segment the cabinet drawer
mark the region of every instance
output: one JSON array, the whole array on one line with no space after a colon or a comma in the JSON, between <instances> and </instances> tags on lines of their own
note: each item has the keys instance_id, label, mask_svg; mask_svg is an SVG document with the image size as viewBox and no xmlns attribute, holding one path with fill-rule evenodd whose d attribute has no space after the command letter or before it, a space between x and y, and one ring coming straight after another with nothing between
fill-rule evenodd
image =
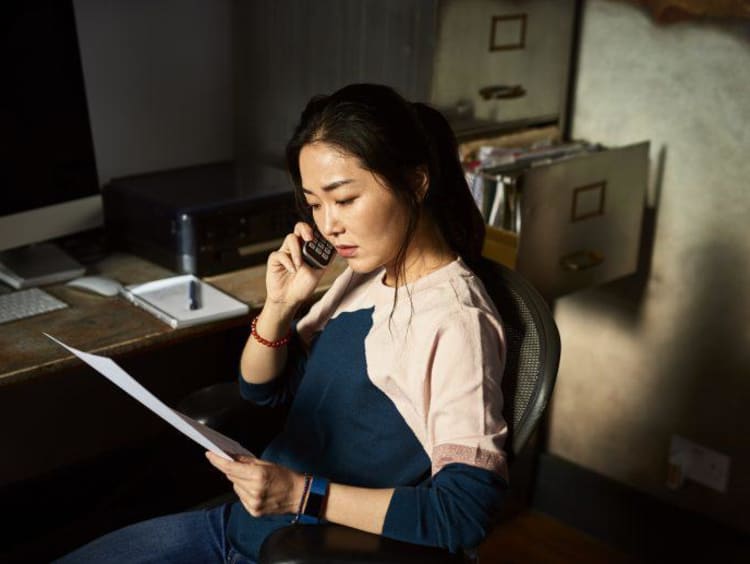
<instances>
[{"instance_id":1,"label":"cabinet drawer","mask_svg":"<svg viewBox=\"0 0 750 564\"><path fill-rule=\"evenodd\" d=\"M529 168L524 173L521 188L521 219L517 256L517 268L549 299L577 290L606 282L636 272L648 171L648 141L619 148L608 149Z\"/></svg>"},{"instance_id":2,"label":"cabinet drawer","mask_svg":"<svg viewBox=\"0 0 750 564\"><path fill-rule=\"evenodd\" d=\"M501 122L521 120L538 121L555 121L563 114L568 78L575 9L575 0L441 0L438 12L438 30L432 80L431 101L438 106L452 106L461 101L471 103L476 118ZM488 87L502 87L487 92L488 97L482 96L479 91Z\"/></svg>"},{"instance_id":3,"label":"cabinet drawer","mask_svg":"<svg viewBox=\"0 0 750 564\"><path fill-rule=\"evenodd\" d=\"M488 225L486 231L482 252L484 257L515 270L517 256L518 242L518 238L516 234L511 232L502 230Z\"/></svg>"}]
</instances>

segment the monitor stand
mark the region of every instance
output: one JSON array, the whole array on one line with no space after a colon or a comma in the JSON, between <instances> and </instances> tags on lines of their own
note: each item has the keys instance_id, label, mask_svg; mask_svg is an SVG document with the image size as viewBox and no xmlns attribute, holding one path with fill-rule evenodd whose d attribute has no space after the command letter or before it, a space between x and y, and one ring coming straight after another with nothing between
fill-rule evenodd
<instances>
[{"instance_id":1,"label":"monitor stand","mask_svg":"<svg viewBox=\"0 0 750 564\"><path fill-rule=\"evenodd\" d=\"M0 252L0 279L14 288L19 289L67 281L82 276L86 268L55 245L50 243L43 243Z\"/></svg>"}]
</instances>

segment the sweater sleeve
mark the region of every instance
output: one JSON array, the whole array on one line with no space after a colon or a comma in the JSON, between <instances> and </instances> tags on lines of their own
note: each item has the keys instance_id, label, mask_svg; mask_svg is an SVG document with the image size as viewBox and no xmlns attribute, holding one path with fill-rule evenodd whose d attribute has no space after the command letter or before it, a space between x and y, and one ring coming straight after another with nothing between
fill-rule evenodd
<instances>
[{"instance_id":1,"label":"sweater sleeve","mask_svg":"<svg viewBox=\"0 0 750 564\"><path fill-rule=\"evenodd\" d=\"M289 404L293 398L304 374L307 358L303 345L297 332L295 323L288 347L288 354L285 368L279 376L263 384L250 384L239 374L240 392L242 397L260 406L272 407Z\"/></svg>"},{"instance_id":2,"label":"sweater sleeve","mask_svg":"<svg viewBox=\"0 0 750 564\"><path fill-rule=\"evenodd\" d=\"M466 548L476 547L485 537L498 516L507 488L506 480L496 473L462 463L452 463L444 467L426 483L421 486L396 488L387 512L382 535L402 541L445 548L453 552Z\"/></svg>"},{"instance_id":3,"label":"sweater sleeve","mask_svg":"<svg viewBox=\"0 0 750 564\"><path fill-rule=\"evenodd\" d=\"M261 406L273 406L290 404L304 375L308 354L318 336L332 315L341 295L346 289L353 274L348 268L336 279L332 285L319 300L312 305L307 314L293 323L291 339L288 348L287 364L280 375L268 382L261 384L249 384L239 375L241 396Z\"/></svg>"},{"instance_id":4,"label":"sweater sleeve","mask_svg":"<svg viewBox=\"0 0 750 564\"><path fill-rule=\"evenodd\" d=\"M496 517L507 487L506 457L503 448L508 428L502 414L503 399L500 385L504 368L504 334L499 320L491 313L475 308L465 308L438 325L432 341L431 360L426 376L429 389L426 423L426 447L432 463L432 479L420 486L396 488L387 513L383 533L390 537L410 542L442 547L454 551L464 548L473 548L481 542Z\"/></svg>"}]
</instances>

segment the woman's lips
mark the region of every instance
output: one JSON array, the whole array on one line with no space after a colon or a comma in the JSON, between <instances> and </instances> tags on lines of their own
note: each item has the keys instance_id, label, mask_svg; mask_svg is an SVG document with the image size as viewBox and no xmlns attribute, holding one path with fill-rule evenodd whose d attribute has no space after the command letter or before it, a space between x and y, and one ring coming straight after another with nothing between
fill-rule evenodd
<instances>
[{"instance_id":1,"label":"woman's lips","mask_svg":"<svg viewBox=\"0 0 750 564\"><path fill-rule=\"evenodd\" d=\"M355 255L358 248L359 247L353 246L342 245L344 246L336 246L336 250L339 255L345 258L349 258Z\"/></svg>"}]
</instances>

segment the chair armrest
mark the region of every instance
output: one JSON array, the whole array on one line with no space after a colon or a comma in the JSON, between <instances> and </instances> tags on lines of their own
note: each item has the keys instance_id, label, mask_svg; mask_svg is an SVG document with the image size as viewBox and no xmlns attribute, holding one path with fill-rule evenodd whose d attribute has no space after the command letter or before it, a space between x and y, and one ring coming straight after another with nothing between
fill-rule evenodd
<instances>
[{"instance_id":1,"label":"chair armrest","mask_svg":"<svg viewBox=\"0 0 750 564\"><path fill-rule=\"evenodd\" d=\"M258 456L283 426L288 410L287 406L273 407L260 407L242 398L239 391L239 383L235 380L217 383L197 390L181 400L177 406L178 411L234 439Z\"/></svg>"},{"instance_id":2,"label":"chair armrest","mask_svg":"<svg viewBox=\"0 0 750 564\"><path fill-rule=\"evenodd\" d=\"M381 536L334 524L323 525L301 525L282 528L269 535L260 549L259 564L458 564L464 564L467 560L460 554L452 554L445 550L392 540Z\"/></svg>"}]
</instances>

